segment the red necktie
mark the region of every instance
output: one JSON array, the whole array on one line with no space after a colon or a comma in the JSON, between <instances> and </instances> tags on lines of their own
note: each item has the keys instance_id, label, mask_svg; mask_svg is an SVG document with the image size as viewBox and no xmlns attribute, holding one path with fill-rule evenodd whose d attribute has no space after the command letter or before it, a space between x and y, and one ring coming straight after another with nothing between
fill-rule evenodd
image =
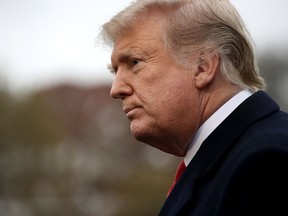
<instances>
[{"instance_id":1,"label":"red necktie","mask_svg":"<svg viewBox=\"0 0 288 216\"><path fill-rule=\"evenodd\" d=\"M174 180L174 181L171 186L167 194L167 198L171 192L178 181L182 174L186 168L184 161L185 160L182 160L179 165L177 169L176 174Z\"/></svg>"}]
</instances>

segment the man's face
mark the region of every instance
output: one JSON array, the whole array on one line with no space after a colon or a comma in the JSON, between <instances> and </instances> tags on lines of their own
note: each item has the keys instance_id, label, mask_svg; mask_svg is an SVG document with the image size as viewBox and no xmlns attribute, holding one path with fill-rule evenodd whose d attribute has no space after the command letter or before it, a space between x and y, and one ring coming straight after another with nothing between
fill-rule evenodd
<instances>
[{"instance_id":1,"label":"man's face","mask_svg":"<svg viewBox=\"0 0 288 216\"><path fill-rule=\"evenodd\" d=\"M200 123L199 100L199 95L195 86L194 75L196 71L183 66L177 63L174 58L170 55L163 42L161 28L158 20L154 16L147 18L138 20L133 27L116 39L114 49L111 57L112 67L115 72L115 79L112 85L111 92L111 96L115 98L121 98L123 101L123 110L128 118L131 122L130 127L132 135L138 140L162 150L176 155L183 156L192 138Z\"/></svg>"}]
</instances>

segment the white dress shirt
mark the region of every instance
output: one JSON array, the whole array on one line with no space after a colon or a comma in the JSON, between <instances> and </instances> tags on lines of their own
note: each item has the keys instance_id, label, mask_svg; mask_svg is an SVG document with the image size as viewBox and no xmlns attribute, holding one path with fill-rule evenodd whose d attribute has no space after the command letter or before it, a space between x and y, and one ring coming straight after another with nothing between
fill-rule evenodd
<instances>
[{"instance_id":1,"label":"white dress shirt","mask_svg":"<svg viewBox=\"0 0 288 216\"><path fill-rule=\"evenodd\" d=\"M222 121L224 121L241 103L250 96L253 94L248 90L243 90L234 96L217 110L217 111L206 120L198 130L195 135L192 141L188 147L186 155L184 159L184 162L186 166L187 167L190 162L193 158L199 149L204 140L216 129L216 127L220 125Z\"/></svg>"}]
</instances>

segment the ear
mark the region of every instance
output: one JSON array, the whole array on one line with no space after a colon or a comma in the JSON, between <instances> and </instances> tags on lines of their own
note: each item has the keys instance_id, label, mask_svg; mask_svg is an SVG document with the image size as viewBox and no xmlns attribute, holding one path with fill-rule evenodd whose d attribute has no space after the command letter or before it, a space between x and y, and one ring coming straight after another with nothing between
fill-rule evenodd
<instances>
[{"instance_id":1,"label":"ear","mask_svg":"<svg viewBox=\"0 0 288 216\"><path fill-rule=\"evenodd\" d=\"M195 75L195 79L196 87L199 89L205 88L207 86L212 83L219 70L220 60L218 55L214 53L210 53L206 55L199 59L198 68L198 70L196 74Z\"/></svg>"}]
</instances>

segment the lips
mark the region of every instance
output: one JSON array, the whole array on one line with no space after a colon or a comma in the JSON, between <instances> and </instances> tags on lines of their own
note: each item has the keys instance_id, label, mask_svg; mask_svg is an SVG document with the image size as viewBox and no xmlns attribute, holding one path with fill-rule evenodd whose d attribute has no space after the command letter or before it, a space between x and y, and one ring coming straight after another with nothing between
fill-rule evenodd
<instances>
[{"instance_id":1,"label":"lips","mask_svg":"<svg viewBox=\"0 0 288 216\"><path fill-rule=\"evenodd\" d=\"M134 107L130 106L131 107L127 106L129 107L124 107L123 110L125 114L129 113L130 111L134 109Z\"/></svg>"},{"instance_id":2,"label":"lips","mask_svg":"<svg viewBox=\"0 0 288 216\"><path fill-rule=\"evenodd\" d=\"M140 107L137 106L125 106L123 109L124 113L125 113L127 118L130 120L132 119L134 111L138 108Z\"/></svg>"}]
</instances>

